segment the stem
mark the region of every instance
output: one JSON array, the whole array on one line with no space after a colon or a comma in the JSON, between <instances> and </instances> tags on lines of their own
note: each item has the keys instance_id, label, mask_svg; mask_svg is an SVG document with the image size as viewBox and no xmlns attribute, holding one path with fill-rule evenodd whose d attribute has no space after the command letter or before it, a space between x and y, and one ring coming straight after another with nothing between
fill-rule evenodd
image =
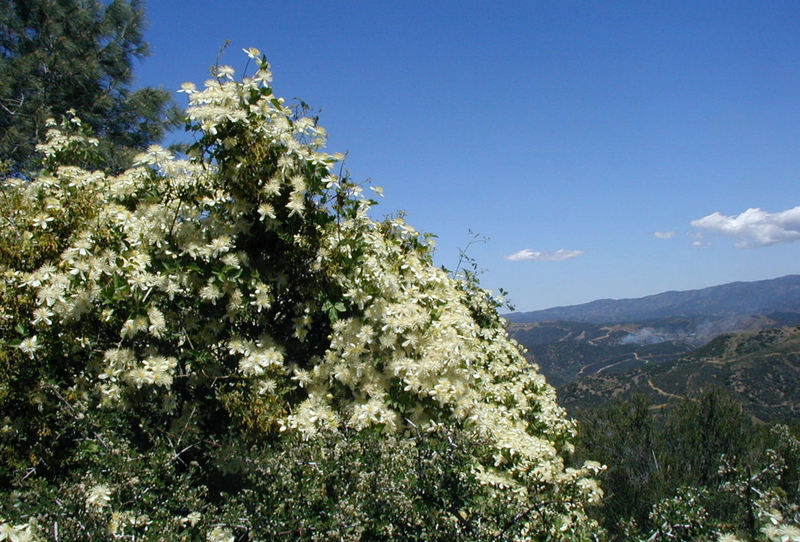
<instances>
[{"instance_id":1,"label":"stem","mask_svg":"<svg viewBox=\"0 0 800 542\"><path fill-rule=\"evenodd\" d=\"M76 421L82 420L79 414L69 402L68 403L59 392L57 387L51 384L43 384L43 387L52 392L60 402L62 402L70 411ZM106 450L106 451L110 451L109 447L102 437L92 428L90 426L90 430L95 437Z\"/></svg>"}]
</instances>

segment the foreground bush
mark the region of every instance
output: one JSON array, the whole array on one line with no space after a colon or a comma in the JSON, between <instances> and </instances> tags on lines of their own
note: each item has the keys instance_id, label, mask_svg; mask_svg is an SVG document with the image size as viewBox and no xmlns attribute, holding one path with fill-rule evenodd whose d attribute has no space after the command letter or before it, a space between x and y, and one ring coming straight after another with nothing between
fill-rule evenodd
<instances>
[{"instance_id":1,"label":"foreground bush","mask_svg":"<svg viewBox=\"0 0 800 542\"><path fill-rule=\"evenodd\" d=\"M257 72L238 83L229 67L220 67L202 91L187 84L189 126L198 137L187 161L154 146L138 158L135 167L117 175L82 169L95 143L75 118L53 127L43 151L47 167L29 183L6 178L2 190L0 318L0 408L3 500L0 509L6 536L89 538L109 536L218 540L288 538L319 539L482 539L583 538L590 529L583 506L599 498L593 462L578 470L563 466L574 430L544 378L528 365L497 314L498 302L472 280L459 280L433 265L428 240L398 218L377 223L366 214L375 202L364 197L362 188L333 171L340 157L323 154L324 130L271 94L269 64L256 50L248 50Z\"/></svg>"}]
</instances>

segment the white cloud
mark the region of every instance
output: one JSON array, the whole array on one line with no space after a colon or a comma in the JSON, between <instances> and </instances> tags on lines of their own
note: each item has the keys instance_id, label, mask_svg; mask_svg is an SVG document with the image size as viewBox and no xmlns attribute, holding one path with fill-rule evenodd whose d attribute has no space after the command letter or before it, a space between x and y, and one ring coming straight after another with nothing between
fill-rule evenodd
<instances>
[{"instance_id":1,"label":"white cloud","mask_svg":"<svg viewBox=\"0 0 800 542\"><path fill-rule=\"evenodd\" d=\"M531 249L524 249L507 256L506 259L512 261L561 261L577 257L585 253L581 250L573 250L559 249L555 251L535 251Z\"/></svg>"},{"instance_id":2,"label":"white cloud","mask_svg":"<svg viewBox=\"0 0 800 542\"><path fill-rule=\"evenodd\" d=\"M715 212L702 218L691 221L691 226L710 232L736 238L735 245L739 248L761 247L777 243L794 241L800 239L800 205L791 209L775 213L770 213L758 208L750 208L736 216L728 216Z\"/></svg>"},{"instance_id":3,"label":"white cloud","mask_svg":"<svg viewBox=\"0 0 800 542\"><path fill-rule=\"evenodd\" d=\"M656 231L655 233L654 231L654 236L659 239L669 239L673 238L676 234L676 232L674 231L665 231L667 232Z\"/></svg>"}]
</instances>

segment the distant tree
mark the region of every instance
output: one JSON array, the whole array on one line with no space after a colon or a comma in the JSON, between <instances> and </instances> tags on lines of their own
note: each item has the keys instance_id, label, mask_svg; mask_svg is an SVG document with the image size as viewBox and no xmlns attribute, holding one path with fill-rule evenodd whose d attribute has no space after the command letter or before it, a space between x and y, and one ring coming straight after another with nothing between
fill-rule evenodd
<instances>
[{"instance_id":1,"label":"distant tree","mask_svg":"<svg viewBox=\"0 0 800 542\"><path fill-rule=\"evenodd\" d=\"M668 416L663 434L664 441L663 448L669 462L669 478L671 486L688 485L713 486L720 481L719 468L723 457L742 466L751 465L762 450L763 430L755 425L746 413L742 406L721 389L710 389L702 394L696 401L685 401Z\"/></svg>"},{"instance_id":2,"label":"distant tree","mask_svg":"<svg viewBox=\"0 0 800 542\"><path fill-rule=\"evenodd\" d=\"M602 508L603 519L611 533L624 537L630 534L626 529L631 529L628 519L633 519L636 526L647 523L651 507L658 497L660 489L659 463L656 446L657 435L648 400L643 396L637 396L630 402L621 402L602 409L589 412L581 425L576 446L579 451L609 466L602 478L603 487L606 494Z\"/></svg>"},{"instance_id":3,"label":"distant tree","mask_svg":"<svg viewBox=\"0 0 800 542\"><path fill-rule=\"evenodd\" d=\"M144 24L143 5L139 0L102 2L96 0L0 0L0 169L15 174L29 173L41 165L34 145L45 141L47 118L59 119L72 109L99 139L98 159L106 169L117 171L129 165L134 154L163 137L172 98L166 90L148 87L131 91L133 59L147 56L149 50L143 39Z\"/></svg>"}]
</instances>

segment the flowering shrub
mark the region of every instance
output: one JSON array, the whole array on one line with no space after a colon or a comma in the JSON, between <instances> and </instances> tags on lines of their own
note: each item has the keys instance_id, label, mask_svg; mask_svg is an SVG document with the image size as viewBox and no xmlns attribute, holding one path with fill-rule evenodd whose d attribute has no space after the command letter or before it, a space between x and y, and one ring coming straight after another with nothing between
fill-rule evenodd
<instances>
[{"instance_id":1,"label":"flowering shrub","mask_svg":"<svg viewBox=\"0 0 800 542\"><path fill-rule=\"evenodd\" d=\"M13 488L13 505L0 505L3 529L34 535L69 529L77 537L103 532L116 536L168 532L217 540L274 537L280 533L307 538L409 537L409 529L477 539L581 536L588 527L583 507L602 495L592 477L601 467L591 462L581 469L565 468L562 456L570 450L574 429L544 378L528 365L497 314L499 303L473 280L459 280L433 265L428 240L400 219L373 221L362 187L334 171L341 156L324 154L325 130L272 94L269 63L253 48L246 52L257 65L256 73L237 82L230 67L219 67L204 89L183 85L189 97L188 124L198 137L185 161L156 146L137 158L134 167L115 176L79 167L94 142L74 117L54 128L42 150L47 167L29 183L7 178L2 187L0 318L0 389L3 486ZM264 511L262 496L294 502L291 492L329 479L315 511L273 507ZM351 485L330 476L356 448L361 456ZM465 489L463 494L431 495L430 471ZM398 512L379 521L370 499ZM431 471L421 468L423 450L433 450ZM289 517L306 526L290 528L276 519ZM373 497L388 487L398 499ZM383 473L395 482L377 484ZM459 460L444 465L448 453Z\"/></svg>"}]
</instances>

